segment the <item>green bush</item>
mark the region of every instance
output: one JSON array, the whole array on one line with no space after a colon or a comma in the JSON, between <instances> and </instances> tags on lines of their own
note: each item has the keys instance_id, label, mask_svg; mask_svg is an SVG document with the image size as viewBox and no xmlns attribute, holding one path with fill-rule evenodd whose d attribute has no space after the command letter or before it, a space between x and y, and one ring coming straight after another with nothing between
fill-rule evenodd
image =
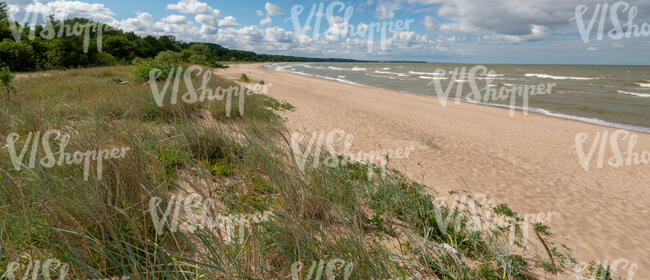
<instances>
[{"instance_id":1,"label":"green bush","mask_svg":"<svg viewBox=\"0 0 650 280\"><path fill-rule=\"evenodd\" d=\"M11 69L7 66L0 68L0 85L3 89L4 90L9 91L12 87L11 83L12 83L14 77L10 70Z\"/></svg>"},{"instance_id":2,"label":"green bush","mask_svg":"<svg viewBox=\"0 0 650 280\"><path fill-rule=\"evenodd\" d=\"M113 66L117 64L117 61L115 57L109 53L105 52L99 52L96 57L96 64L99 66Z\"/></svg>"},{"instance_id":3,"label":"green bush","mask_svg":"<svg viewBox=\"0 0 650 280\"><path fill-rule=\"evenodd\" d=\"M206 65L208 64L208 60L206 56L202 55L194 54L189 57L188 62L193 64Z\"/></svg>"},{"instance_id":4,"label":"green bush","mask_svg":"<svg viewBox=\"0 0 650 280\"><path fill-rule=\"evenodd\" d=\"M148 81L151 71L156 69L160 71L160 76L159 74L158 79L166 79L168 76L171 70L175 65L163 61L157 60L145 59L139 58L133 59L133 68L131 73L134 80L142 82Z\"/></svg>"},{"instance_id":5,"label":"green bush","mask_svg":"<svg viewBox=\"0 0 650 280\"><path fill-rule=\"evenodd\" d=\"M215 63L217 62L213 63L212 64L211 66L215 68L218 68L225 69L229 68L229 66L219 63Z\"/></svg>"},{"instance_id":6,"label":"green bush","mask_svg":"<svg viewBox=\"0 0 650 280\"><path fill-rule=\"evenodd\" d=\"M180 53L172 51L162 51L158 53L158 54L155 58L155 60L157 60L170 64L177 64L182 61L182 58Z\"/></svg>"}]
</instances>

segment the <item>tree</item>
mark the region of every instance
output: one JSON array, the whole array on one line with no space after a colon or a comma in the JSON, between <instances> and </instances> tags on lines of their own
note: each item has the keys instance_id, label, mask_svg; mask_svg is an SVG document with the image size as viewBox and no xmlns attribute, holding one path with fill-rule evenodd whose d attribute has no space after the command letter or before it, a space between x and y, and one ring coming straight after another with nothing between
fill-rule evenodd
<instances>
[{"instance_id":1,"label":"tree","mask_svg":"<svg viewBox=\"0 0 650 280\"><path fill-rule=\"evenodd\" d=\"M202 65L208 65L208 60L206 56L197 54L193 54L193 55L189 57L188 62L193 64Z\"/></svg>"},{"instance_id":2,"label":"tree","mask_svg":"<svg viewBox=\"0 0 650 280\"><path fill-rule=\"evenodd\" d=\"M181 54L173 51L162 51L157 55L155 59L169 64L179 64L177 63L181 61Z\"/></svg>"},{"instance_id":3,"label":"tree","mask_svg":"<svg viewBox=\"0 0 650 280\"><path fill-rule=\"evenodd\" d=\"M104 40L103 45L103 51L105 51L117 58L128 58L130 54L136 50L136 46L134 42L130 41L126 38L121 36L112 36Z\"/></svg>"},{"instance_id":4,"label":"tree","mask_svg":"<svg viewBox=\"0 0 650 280\"><path fill-rule=\"evenodd\" d=\"M197 54L207 56L205 57L210 56L210 48L205 44L192 44L189 49L195 53Z\"/></svg>"},{"instance_id":5,"label":"tree","mask_svg":"<svg viewBox=\"0 0 650 280\"><path fill-rule=\"evenodd\" d=\"M8 12L7 3L3 1L0 1L0 21L3 21L8 20Z\"/></svg>"},{"instance_id":6,"label":"tree","mask_svg":"<svg viewBox=\"0 0 650 280\"><path fill-rule=\"evenodd\" d=\"M10 67L4 67L0 68L0 86L2 86L6 92L7 96L7 100L11 101L11 93L15 91L12 84L14 77L9 68Z\"/></svg>"},{"instance_id":7,"label":"tree","mask_svg":"<svg viewBox=\"0 0 650 280\"><path fill-rule=\"evenodd\" d=\"M0 44L0 61L3 61L8 64L8 65L12 71L27 71L34 70L35 66L33 59L33 49L29 45L22 43L18 43L12 40L8 39L4 39Z\"/></svg>"}]
</instances>

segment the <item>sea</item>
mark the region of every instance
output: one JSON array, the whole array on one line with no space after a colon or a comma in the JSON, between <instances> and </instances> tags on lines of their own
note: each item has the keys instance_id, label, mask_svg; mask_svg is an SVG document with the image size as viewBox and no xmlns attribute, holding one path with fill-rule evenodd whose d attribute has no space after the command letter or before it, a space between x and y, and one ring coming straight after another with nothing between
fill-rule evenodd
<instances>
[{"instance_id":1,"label":"sea","mask_svg":"<svg viewBox=\"0 0 650 280\"><path fill-rule=\"evenodd\" d=\"M304 75L351 84L435 97L485 105L524 110L528 112L631 130L650 133L650 66L603 66L569 65L489 65L418 63L278 63L266 66L268 69ZM525 105L524 95L528 99Z\"/></svg>"}]
</instances>

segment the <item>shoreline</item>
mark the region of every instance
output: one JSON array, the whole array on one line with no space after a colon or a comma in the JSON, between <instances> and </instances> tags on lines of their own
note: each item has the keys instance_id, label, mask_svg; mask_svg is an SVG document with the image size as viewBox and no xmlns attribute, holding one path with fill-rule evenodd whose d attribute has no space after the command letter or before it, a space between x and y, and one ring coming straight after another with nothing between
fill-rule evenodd
<instances>
[{"instance_id":1,"label":"shoreline","mask_svg":"<svg viewBox=\"0 0 650 280\"><path fill-rule=\"evenodd\" d=\"M479 101L473 102L466 100L454 98L445 98L450 102L454 102L458 101L466 104L470 104L502 109L507 110L513 110L519 112L527 111L527 113L559 119L575 121L610 128L614 128L628 130L640 133L650 134L650 128L606 121L601 119L578 116L561 113L552 112L542 108L530 107L526 110L519 106L511 107L507 105L492 103L487 103ZM398 93L414 95L433 98L437 100L441 98L439 97L410 91L382 88L375 86L362 84L350 81L345 82L332 78L326 78L311 74L277 70L268 68L268 67L276 63L265 63L263 64L259 64L261 69L283 73L298 75L312 78L344 84L379 90L392 91Z\"/></svg>"},{"instance_id":2,"label":"shoreline","mask_svg":"<svg viewBox=\"0 0 650 280\"><path fill-rule=\"evenodd\" d=\"M296 109L279 113L286 119L285 126L290 133L294 131L309 135L317 131L330 131L338 129L354 136L350 152L369 151L410 146L415 147L408 159L394 159L389 162L388 167L397 169L412 180L427 186L426 192L435 196L444 195L453 190L465 190L470 194L485 194L507 205L520 214L555 211L550 227L557 237L566 237L562 243L571 247L578 260L609 261L625 258L639 265L638 278L649 277L650 261L646 257L647 240L643 236L650 236L650 213L646 199L650 194L648 163L614 168L606 162L613 154L608 144L602 156L606 163L601 169L596 166L600 152L595 150L588 172L581 166L575 140L579 134L586 134L588 139L583 145L585 155L593 147L597 147L602 133L614 133L617 129L600 125L536 114L525 116L519 111L512 118L505 109L462 102L456 105L453 101L444 108L432 97L353 85L302 75L263 69L260 64L233 65L216 73L231 78L237 78L244 73L254 80L263 80L270 84L268 96L292 104ZM650 151L650 134L639 132L634 152ZM421 138L432 139L439 148L435 149L423 142ZM629 147L626 142L620 146L623 152Z\"/></svg>"}]
</instances>

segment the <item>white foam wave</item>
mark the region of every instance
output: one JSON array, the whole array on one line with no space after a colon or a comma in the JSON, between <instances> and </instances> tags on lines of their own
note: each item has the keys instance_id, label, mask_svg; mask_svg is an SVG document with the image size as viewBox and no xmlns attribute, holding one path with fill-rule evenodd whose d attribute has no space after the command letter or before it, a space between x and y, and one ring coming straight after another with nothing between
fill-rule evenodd
<instances>
[{"instance_id":1,"label":"white foam wave","mask_svg":"<svg viewBox=\"0 0 650 280\"><path fill-rule=\"evenodd\" d=\"M386 71L381 71L377 70L373 73L382 74L395 75L399 77L409 77L409 74L403 73L392 72Z\"/></svg>"},{"instance_id":2,"label":"white foam wave","mask_svg":"<svg viewBox=\"0 0 650 280\"><path fill-rule=\"evenodd\" d=\"M342 71L365 71L368 69L366 68L358 67L356 66L352 68L348 68L338 67L330 66L327 68L331 70Z\"/></svg>"},{"instance_id":3,"label":"white foam wave","mask_svg":"<svg viewBox=\"0 0 650 280\"><path fill-rule=\"evenodd\" d=\"M420 79L435 80L445 80L449 78L441 77L435 77L423 76L419 76Z\"/></svg>"},{"instance_id":4,"label":"white foam wave","mask_svg":"<svg viewBox=\"0 0 650 280\"><path fill-rule=\"evenodd\" d=\"M551 79L560 80L568 80L566 79L575 80L598 80L599 78L582 77L564 76L556 76L545 74L528 73L524 75L527 77L534 77Z\"/></svg>"},{"instance_id":5,"label":"white foam wave","mask_svg":"<svg viewBox=\"0 0 650 280\"><path fill-rule=\"evenodd\" d=\"M650 83L635 83L638 85L642 87L650 87Z\"/></svg>"},{"instance_id":6,"label":"white foam wave","mask_svg":"<svg viewBox=\"0 0 650 280\"><path fill-rule=\"evenodd\" d=\"M633 92L629 92L625 91L617 90L619 94L620 93L625 94L632 95L640 97L650 97L650 94L637 93Z\"/></svg>"},{"instance_id":7,"label":"white foam wave","mask_svg":"<svg viewBox=\"0 0 650 280\"><path fill-rule=\"evenodd\" d=\"M409 74L420 75L431 75L435 76L444 75L444 73L437 73L423 72L409 71Z\"/></svg>"}]
</instances>

